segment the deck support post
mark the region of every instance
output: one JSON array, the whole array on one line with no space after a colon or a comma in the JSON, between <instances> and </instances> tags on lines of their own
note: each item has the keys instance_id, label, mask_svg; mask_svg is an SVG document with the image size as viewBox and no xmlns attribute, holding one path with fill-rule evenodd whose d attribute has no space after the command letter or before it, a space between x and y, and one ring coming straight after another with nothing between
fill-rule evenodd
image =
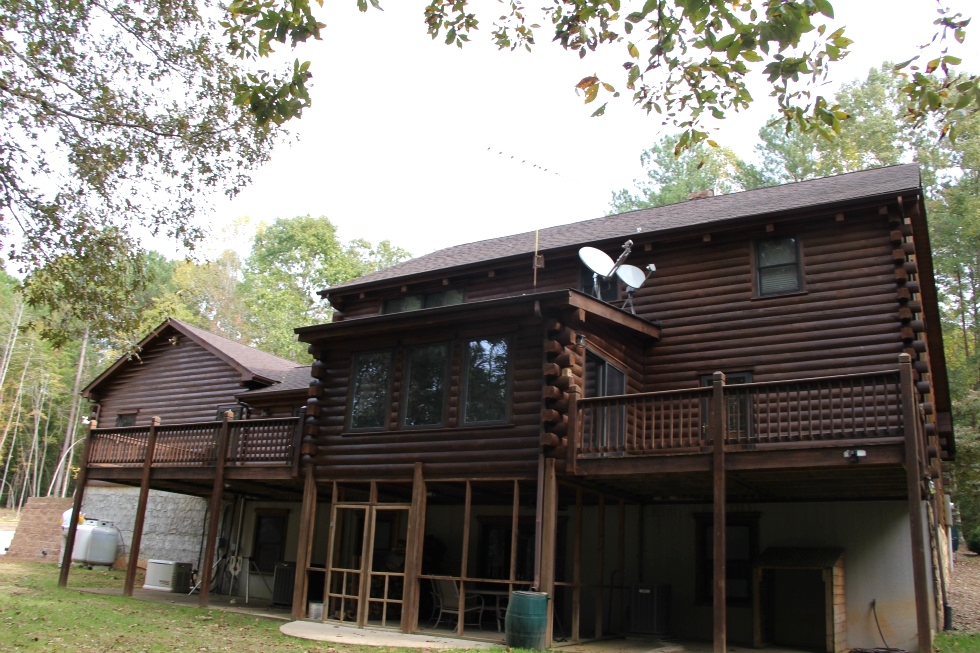
<instances>
[{"instance_id":1,"label":"deck support post","mask_svg":"<svg viewBox=\"0 0 980 653\"><path fill-rule=\"evenodd\" d=\"M725 382L725 375L721 371L713 373L709 418L709 432L711 437L713 454L713 601L713 653L726 653L727 642L726 583L726 484L724 443L726 434L725 398L723 393Z\"/></svg>"},{"instance_id":2,"label":"deck support post","mask_svg":"<svg viewBox=\"0 0 980 653\"><path fill-rule=\"evenodd\" d=\"M400 628L402 633L411 633L417 630L419 609L421 561L425 526L426 488L423 473L423 463L416 461L414 469L411 506L409 510L406 539L405 574L403 588L401 621Z\"/></svg>"},{"instance_id":3,"label":"deck support post","mask_svg":"<svg viewBox=\"0 0 980 653\"><path fill-rule=\"evenodd\" d=\"M298 538L294 587L291 616L295 620L302 619L304 615L308 589L308 568L311 555L317 506L317 491L313 467L310 465L303 468L305 478Z\"/></svg>"},{"instance_id":4,"label":"deck support post","mask_svg":"<svg viewBox=\"0 0 980 653\"><path fill-rule=\"evenodd\" d=\"M583 517L583 489L579 486L576 490L576 499L573 553L573 590L570 641L576 642L580 641L581 608L581 572Z\"/></svg>"},{"instance_id":5,"label":"deck support post","mask_svg":"<svg viewBox=\"0 0 980 653\"><path fill-rule=\"evenodd\" d=\"M144 456L139 496L137 505L124 586L124 596L132 597L134 588L145 518L150 482L151 471L157 436L157 428L160 423L160 418L155 416L151 420Z\"/></svg>"},{"instance_id":6,"label":"deck support post","mask_svg":"<svg viewBox=\"0 0 980 653\"><path fill-rule=\"evenodd\" d=\"M80 463L80 470L77 479L71 518L62 555L58 584L59 587L66 587L70 568L73 548L76 536L81 507L88 474L88 463L93 440L93 432L98 426L96 419L90 419L88 432L85 445Z\"/></svg>"},{"instance_id":7,"label":"deck support post","mask_svg":"<svg viewBox=\"0 0 980 653\"><path fill-rule=\"evenodd\" d=\"M465 496L464 515L462 539L461 565L457 611L457 635L462 638L464 634L465 614L466 588L465 579L468 575L468 568L471 514L472 506L472 482L468 479L465 484Z\"/></svg>"},{"instance_id":8,"label":"deck support post","mask_svg":"<svg viewBox=\"0 0 980 653\"><path fill-rule=\"evenodd\" d=\"M926 576L926 548L923 518L920 461L920 428L913 381L911 358L907 353L899 354L900 377L905 445L905 464L907 480L908 503L918 642L920 652L931 652L933 648L928 591Z\"/></svg>"},{"instance_id":9,"label":"deck support post","mask_svg":"<svg viewBox=\"0 0 980 653\"><path fill-rule=\"evenodd\" d=\"M606 498L605 494L599 493L598 505L596 559L596 576L597 580L595 604L595 618L594 639L600 639L603 634L603 586L605 551L605 526L606 520L605 516Z\"/></svg>"},{"instance_id":10,"label":"deck support post","mask_svg":"<svg viewBox=\"0 0 980 653\"><path fill-rule=\"evenodd\" d=\"M553 613L555 601L555 560L557 529L557 482L555 468L555 458L545 458L544 475L544 491L541 551L541 583L539 590L547 594L549 598L547 605L547 617L545 635L545 648L550 648L553 642Z\"/></svg>"},{"instance_id":11,"label":"deck support post","mask_svg":"<svg viewBox=\"0 0 980 653\"><path fill-rule=\"evenodd\" d=\"M200 571L201 579L199 594L199 607L208 607L210 586L212 582L212 573L224 486L224 473L227 454L229 433L229 421L233 415L231 411L225 411L220 429L215 451L215 477L209 507L209 521L204 560Z\"/></svg>"}]
</instances>

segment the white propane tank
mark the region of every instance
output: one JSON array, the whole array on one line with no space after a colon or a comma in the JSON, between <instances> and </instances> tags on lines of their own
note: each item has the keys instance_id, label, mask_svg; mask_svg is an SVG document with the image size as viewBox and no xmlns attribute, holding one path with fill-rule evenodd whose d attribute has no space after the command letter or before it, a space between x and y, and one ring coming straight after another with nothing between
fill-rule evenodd
<instances>
[{"instance_id":1,"label":"white propane tank","mask_svg":"<svg viewBox=\"0 0 980 653\"><path fill-rule=\"evenodd\" d=\"M83 564L92 565L109 566L115 562L119 535L111 522L87 519L84 524L78 525L76 533L76 538L72 553L72 561Z\"/></svg>"}]
</instances>

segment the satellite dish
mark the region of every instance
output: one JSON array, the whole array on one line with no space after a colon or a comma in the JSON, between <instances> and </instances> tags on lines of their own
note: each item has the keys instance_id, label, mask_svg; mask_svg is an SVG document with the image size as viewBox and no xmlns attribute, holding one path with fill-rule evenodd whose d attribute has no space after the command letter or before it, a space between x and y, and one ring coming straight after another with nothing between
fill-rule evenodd
<instances>
[{"instance_id":1,"label":"satellite dish","mask_svg":"<svg viewBox=\"0 0 980 653\"><path fill-rule=\"evenodd\" d=\"M579 254L581 260L594 274L607 279L611 274L615 265L614 261L604 252L596 248L587 246L580 249Z\"/></svg>"},{"instance_id":2,"label":"satellite dish","mask_svg":"<svg viewBox=\"0 0 980 653\"><path fill-rule=\"evenodd\" d=\"M641 287L646 280L646 276L642 270L635 266L624 264L617 269L616 274L620 278L630 291Z\"/></svg>"}]
</instances>

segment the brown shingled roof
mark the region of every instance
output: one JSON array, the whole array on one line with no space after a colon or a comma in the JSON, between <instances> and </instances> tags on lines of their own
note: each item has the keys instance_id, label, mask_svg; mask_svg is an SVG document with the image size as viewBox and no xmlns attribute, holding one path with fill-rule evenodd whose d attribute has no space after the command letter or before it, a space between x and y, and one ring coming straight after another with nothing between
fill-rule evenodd
<instances>
[{"instance_id":1,"label":"brown shingled roof","mask_svg":"<svg viewBox=\"0 0 980 653\"><path fill-rule=\"evenodd\" d=\"M309 388L311 380L311 367L308 365L304 366L298 366L286 372L280 383L262 388L253 389L236 395L236 397L252 397L258 395L265 395L273 393L305 391Z\"/></svg>"},{"instance_id":2,"label":"brown shingled roof","mask_svg":"<svg viewBox=\"0 0 980 653\"><path fill-rule=\"evenodd\" d=\"M565 247L633 236L639 233L656 233L804 209L902 193L921 188L919 167L915 163L880 168L718 196L604 217L540 230L538 234L539 248L542 252ZM441 270L534 253L535 231L465 244L443 249L332 287L320 294L332 293L337 290L348 290L373 283L436 272Z\"/></svg>"},{"instance_id":3,"label":"brown shingled roof","mask_svg":"<svg viewBox=\"0 0 980 653\"><path fill-rule=\"evenodd\" d=\"M232 365L246 372L251 376L274 383L281 382L285 375L297 366L296 362L287 360L263 351L223 337L193 326L176 319L170 317L169 322L190 337L194 337L205 347L221 356Z\"/></svg>"},{"instance_id":4,"label":"brown shingled roof","mask_svg":"<svg viewBox=\"0 0 980 653\"><path fill-rule=\"evenodd\" d=\"M138 348L142 349L155 339L160 337L166 332L175 330L189 338L228 364L240 373L242 382L255 382L263 384L277 384L291 371L297 367L296 363L217 335L173 318L169 318L140 341ZM82 390L81 395L88 398L94 389L116 373L122 367L134 361L134 356L125 355L104 371Z\"/></svg>"}]
</instances>

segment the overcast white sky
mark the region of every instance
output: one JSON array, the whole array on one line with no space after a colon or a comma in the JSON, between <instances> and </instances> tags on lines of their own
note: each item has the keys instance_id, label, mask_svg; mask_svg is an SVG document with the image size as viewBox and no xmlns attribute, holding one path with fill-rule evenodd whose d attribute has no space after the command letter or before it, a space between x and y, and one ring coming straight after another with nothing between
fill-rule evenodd
<instances>
[{"instance_id":1,"label":"overcast white sky","mask_svg":"<svg viewBox=\"0 0 980 653\"><path fill-rule=\"evenodd\" d=\"M597 104L584 105L573 89L576 82L601 64L616 65L626 58L613 47L604 63L590 56L583 61L546 42L532 52L498 52L487 41L490 21L501 12L498 2L485 3L483 38L460 50L431 40L424 31L423 2L382 0L383 12L357 13L354 1L326 3L322 20L328 24L323 41L304 46L296 55L313 61L313 106L291 128L299 141L282 145L236 200L218 202L214 229L246 215L256 222L307 214L327 216L339 227L343 240L362 237L374 242L387 238L417 256L440 248L605 215L612 190L627 187L642 174L638 155L666 132L656 117L643 115L626 97L611 102L604 118L589 118ZM931 0L836 0L837 22L855 42L850 55L833 70L835 85L862 76L885 60L898 61L910 58L933 35L937 4ZM774 109L764 84L755 91L757 106L744 115L711 124L717 141L750 158L758 130ZM962 56L965 69L976 71L980 60L980 29L975 23L964 45L950 50ZM970 16L970 2L955 0L952 6Z\"/></svg>"}]
</instances>

